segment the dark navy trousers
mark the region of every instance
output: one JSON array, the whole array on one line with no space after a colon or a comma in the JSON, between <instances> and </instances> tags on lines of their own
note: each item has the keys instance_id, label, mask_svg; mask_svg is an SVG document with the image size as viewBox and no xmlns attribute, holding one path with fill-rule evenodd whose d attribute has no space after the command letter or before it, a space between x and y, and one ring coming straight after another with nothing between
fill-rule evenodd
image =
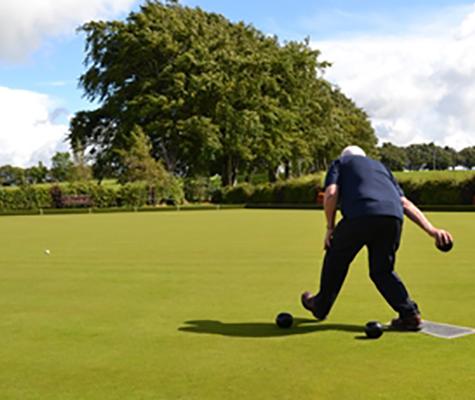
<instances>
[{"instance_id":1,"label":"dark navy trousers","mask_svg":"<svg viewBox=\"0 0 475 400\"><path fill-rule=\"evenodd\" d=\"M390 306L402 317L411 316L418 312L417 304L412 301L403 283L394 270L396 252L399 246L402 228L402 221L396 217L376 216L368 216L348 220L344 218L339 222L334 231L331 246L326 252L322 269L320 283L320 290L315 299L315 315L319 318L324 319L330 311L336 299L346 277L350 264L362 247L366 246L368 250L370 278Z\"/></svg>"}]
</instances>

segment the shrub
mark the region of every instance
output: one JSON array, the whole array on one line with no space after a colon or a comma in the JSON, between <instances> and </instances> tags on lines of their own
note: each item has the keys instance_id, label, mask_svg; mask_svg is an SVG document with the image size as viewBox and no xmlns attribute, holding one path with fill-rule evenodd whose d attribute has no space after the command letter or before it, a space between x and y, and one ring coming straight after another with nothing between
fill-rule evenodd
<instances>
[{"instance_id":1,"label":"shrub","mask_svg":"<svg viewBox=\"0 0 475 400\"><path fill-rule=\"evenodd\" d=\"M128 183L121 186L118 192L117 197L118 205L124 207L141 207L147 204L148 196L148 186L144 183Z\"/></svg>"},{"instance_id":2,"label":"shrub","mask_svg":"<svg viewBox=\"0 0 475 400\"><path fill-rule=\"evenodd\" d=\"M183 182L175 177L169 176L161 182L161 185L155 187L155 191L156 199L159 203L174 204L183 204L185 197L183 187Z\"/></svg>"},{"instance_id":3,"label":"shrub","mask_svg":"<svg viewBox=\"0 0 475 400\"><path fill-rule=\"evenodd\" d=\"M213 191L211 195L211 202L215 204L219 204L224 203L224 189L222 188L218 188Z\"/></svg>"},{"instance_id":4,"label":"shrub","mask_svg":"<svg viewBox=\"0 0 475 400\"><path fill-rule=\"evenodd\" d=\"M184 195L186 200L190 202L206 202L213 201L214 193L220 190L221 186L221 178L218 174L210 178L204 177L185 178L184 183Z\"/></svg>"},{"instance_id":5,"label":"shrub","mask_svg":"<svg viewBox=\"0 0 475 400\"><path fill-rule=\"evenodd\" d=\"M276 192L278 203L295 204L306 204L315 203L318 192L320 189L320 182L314 179L298 179L296 180L291 180L287 182L283 182L276 184Z\"/></svg>"},{"instance_id":6,"label":"shrub","mask_svg":"<svg viewBox=\"0 0 475 400\"><path fill-rule=\"evenodd\" d=\"M184 181L184 192L186 200L192 202L203 202L209 200L210 196L208 185L208 179L204 177L200 177L196 178L186 178Z\"/></svg>"},{"instance_id":7,"label":"shrub","mask_svg":"<svg viewBox=\"0 0 475 400\"><path fill-rule=\"evenodd\" d=\"M45 208L52 207L51 197L48 189L43 187L29 186L28 185L17 188L1 189L0 192L0 209L5 210L14 210L16 209L21 210Z\"/></svg>"},{"instance_id":8,"label":"shrub","mask_svg":"<svg viewBox=\"0 0 475 400\"><path fill-rule=\"evenodd\" d=\"M112 188L99 185L95 185L90 193L94 207L101 208L106 208L115 207L118 205L118 201L117 190Z\"/></svg>"},{"instance_id":9,"label":"shrub","mask_svg":"<svg viewBox=\"0 0 475 400\"><path fill-rule=\"evenodd\" d=\"M249 199L249 202L257 204L274 203L276 202L275 199L274 185L268 183L266 184L261 184L256 186L254 190Z\"/></svg>"},{"instance_id":10,"label":"shrub","mask_svg":"<svg viewBox=\"0 0 475 400\"><path fill-rule=\"evenodd\" d=\"M182 181L172 177L164 181L152 191L147 183L141 182L110 186L98 184L94 182L80 182L50 186L42 185L27 185L19 187L0 188L0 210L36 210L42 208L63 208L62 195L90 195L94 207L102 208L125 207L140 207L158 204L178 204L183 202L186 193L189 201L206 201L210 199L213 203L236 204L254 203L259 204L315 204L317 194L322 187L321 175L314 175L301 178L278 182L274 184L267 183L256 185L245 183L232 187L221 188L219 178L200 178ZM467 205L472 204L475 191L475 175L470 175L450 179L450 174L439 176L417 174L416 178L408 174L400 174L398 180L407 197L417 204L424 205Z\"/></svg>"},{"instance_id":11,"label":"shrub","mask_svg":"<svg viewBox=\"0 0 475 400\"><path fill-rule=\"evenodd\" d=\"M462 200L461 185L451 180L438 180L434 181L427 181L422 184L419 200L420 204L431 205L461 204Z\"/></svg>"},{"instance_id":12,"label":"shrub","mask_svg":"<svg viewBox=\"0 0 475 400\"><path fill-rule=\"evenodd\" d=\"M44 187L37 187L28 185L21 188L21 191L25 197L26 203L26 209L33 209L52 208L52 201L49 190Z\"/></svg>"},{"instance_id":13,"label":"shrub","mask_svg":"<svg viewBox=\"0 0 475 400\"><path fill-rule=\"evenodd\" d=\"M62 196L62 192L60 187L56 185L55 185L50 188L50 194L52 205L55 208L62 208L63 206Z\"/></svg>"},{"instance_id":14,"label":"shrub","mask_svg":"<svg viewBox=\"0 0 475 400\"><path fill-rule=\"evenodd\" d=\"M404 192L405 196L415 203L423 205L455 205L472 204L473 195L475 194L475 177L459 180L453 180L446 177L422 179L419 177L416 179L409 178L400 178L399 182Z\"/></svg>"},{"instance_id":15,"label":"shrub","mask_svg":"<svg viewBox=\"0 0 475 400\"><path fill-rule=\"evenodd\" d=\"M317 176L310 176L308 177L283 181L273 184L267 183L254 186L246 183L231 187L224 188L220 193L215 193L212 201L217 202L219 194L221 197L221 202L229 204L249 203L264 204L262 203L287 204L315 204L317 194L321 187L321 179Z\"/></svg>"},{"instance_id":16,"label":"shrub","mask_svg":"<svg viewBox=\"0 0 475 400\"><path fill-rule=\"evenodd\" d=\"M250 184L244 183L232 187L228 187L223 190L222 195L222 202L228 204L238 204L247 203L251 197L254 190L254 187Z\"/></svg>"}]
</instances>

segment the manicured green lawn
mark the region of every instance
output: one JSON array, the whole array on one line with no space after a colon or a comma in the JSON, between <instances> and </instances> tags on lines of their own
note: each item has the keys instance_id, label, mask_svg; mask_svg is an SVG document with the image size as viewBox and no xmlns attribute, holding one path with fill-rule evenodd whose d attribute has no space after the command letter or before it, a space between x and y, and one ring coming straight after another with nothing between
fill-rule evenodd
<instances>
[{"instance_id":1,"label":"manicured green lawn","mask_svg":"<svg viewBox=\"0 0 475 400\"><path fill-rule=\"evenodd\" d=\"M445 180L460 181L472 178L475 176L475 171L470 170L466 171L435 170L437 171L416 171L398 172L394 172L395 177L398 179L405 180L409 179L415 181L438 180Z\"/></svg>"},{"instance_id":2,"label":"manicured green lawn","mask_svg":"<svg viewBox=\"0 0 475 400\"><path fill-rule=\"evenodd\" d=\"M26 217L2 217L0 223L2 235L0 263L0 400L137 399L300 399L365 399L471 399L475 392L475 335L449 341L420 334L386 333L380 340L361 340L363 324L372 319L387 321L394 315L369 282L364 251L356 260L329 320L321 324L305 322L289 330L279 330L272 322L279 311L289 311L299 318L310 317L298 304L301 291L316 288L322 255L323 215L321 211L273 211L235 210ZM434 222L452 231L457 242L451 254L438 253L429 239L413 225L407 222L397 268L427 319L475 327L475 213L435 213L430 215Z\"/></svg>"}]
</instances>

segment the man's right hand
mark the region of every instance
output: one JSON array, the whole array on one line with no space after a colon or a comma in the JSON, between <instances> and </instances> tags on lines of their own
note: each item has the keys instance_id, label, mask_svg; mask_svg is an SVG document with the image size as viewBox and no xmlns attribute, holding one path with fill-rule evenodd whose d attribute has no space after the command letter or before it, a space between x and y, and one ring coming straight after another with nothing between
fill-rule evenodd
<instances>
[{"instance_id":1,"label":"man's right hand","mask_svg":"<svg viewBox=\"0 0 475 400\"><path fill-rule=\"evenodd\" d=\"M437 246L443 246L448 245L448 244L453 242L453 238L451 234L448 231L441 229L434 228L432 232L430 232L430 234L435 240Z\"/></svg>"}]
</instances>

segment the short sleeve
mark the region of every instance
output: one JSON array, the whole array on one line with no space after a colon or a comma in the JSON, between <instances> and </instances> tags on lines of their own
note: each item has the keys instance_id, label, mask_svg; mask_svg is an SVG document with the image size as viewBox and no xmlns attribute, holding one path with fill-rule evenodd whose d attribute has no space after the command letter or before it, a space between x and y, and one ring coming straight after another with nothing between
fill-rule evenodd
<instances>
[{"instance_id":1,"label":"short sleeve","mask_svg":"<svg viewBox=\"0 0 475 400\"><path fill-rule=\"evenodd\" d=\"M330 167L327 172L325 180L325 189L330 185L334 184L338 184L340 168L340 160L336 160L334 161L333 161Z\"/></svg>"},{"instance_id":2,"label":"short sleeve","mask_svg":"<svg viewBox=\"0 0 475 400\"><path fill-rule=\"evenodd\" d=\"M385 166L385 167L389 174L391 182L392 182L400 196L403 197L404 195L404 193L402 189L393 175L389 168Z\"/></svg>"}]
</instances>

